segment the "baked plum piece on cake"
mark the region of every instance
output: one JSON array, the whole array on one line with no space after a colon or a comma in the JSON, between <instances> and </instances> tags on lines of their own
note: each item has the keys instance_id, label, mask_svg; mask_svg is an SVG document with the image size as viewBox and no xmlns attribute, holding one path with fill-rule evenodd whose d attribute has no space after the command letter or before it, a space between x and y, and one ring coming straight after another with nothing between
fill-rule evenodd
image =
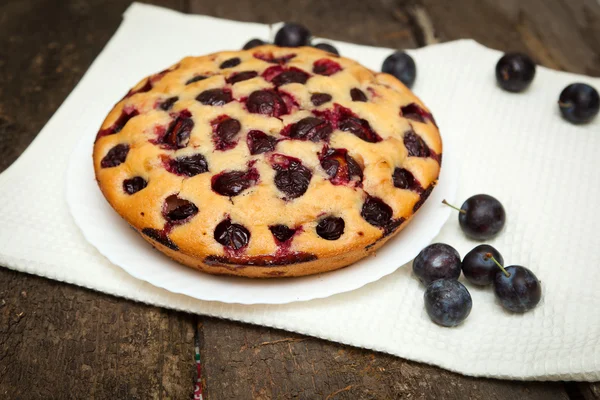
<instances>
[{"instance_id":1,"label":"baked plum piece on cake","mask_svg":"<svg viewBox=\"0 0 600 400\"><path fill-rule=\"evenodd\" d=\"M265 45L241 51L226 51L199 57L188 57L164 71L141 80L109 113L98 132L93 151L95 173L99 186L111 206L154 247L176 261L207 273L269 278L303 276L342 268L370 254L405 227L427 198L438 180L442 155L442 143L432 112L409 90L393 76L371 71L354 61L311 47L287 48Z\"/></svg>"}]
</instances>

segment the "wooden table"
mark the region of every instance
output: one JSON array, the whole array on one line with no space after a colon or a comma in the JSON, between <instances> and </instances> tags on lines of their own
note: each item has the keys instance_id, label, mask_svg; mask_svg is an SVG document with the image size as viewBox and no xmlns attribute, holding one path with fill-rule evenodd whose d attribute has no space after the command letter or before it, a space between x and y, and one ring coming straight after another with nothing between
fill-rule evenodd
<instances>
[{"instance_id":1,"label":"wooden table","mask_svg":"<svg viewBox=\"0 0 600 400\"><path fill-rule=\"evenodd\" d=\"M433 367L382 354L270 329L161 309L0 268L0 399L98 398L103 399L191 398L196 378L194 347L199 345L203 368L202 379L206 399L268 399L272 398L331 399L433 398L446 399L600 399L600 384L516 382L466 377ZM600 76L600 5L594 0L395 0L288 0L157 0L152 3L183 11L245 21L272 22L291 19L309 26L315 34L358 43L399 48L413 48L440 41L469 37L495 49L525 51L547 67ZM0 6L0 171L8 167L25 149L64 100L121 22L121 16L130 0L3 0ZM192 41L204 38L181 38Z\"/></svg>"}]
</instances>

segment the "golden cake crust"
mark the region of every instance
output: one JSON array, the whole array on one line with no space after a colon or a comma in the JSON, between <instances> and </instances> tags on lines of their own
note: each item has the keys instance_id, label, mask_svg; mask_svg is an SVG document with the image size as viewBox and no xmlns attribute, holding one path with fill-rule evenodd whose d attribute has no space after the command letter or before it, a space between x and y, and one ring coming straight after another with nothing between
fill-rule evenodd
<instances>
[{"instance_id":1,"label":"golden cake crust","mask_svg":"<svg viewBox=\"0 0 600 400\"><path fill-rule=\"evenodd\" d=\"M186 57L171 68L142 80L109 113L102 125L92 151L97 182L110 205L154 247L182 264L210 273L257 277L301 276L342 268L370 254L401 230L424 202L438 180L443 145L431 113L413 93L391 75L371 72L354 61L312 48L282 48L267 45L244 51L227 51L200 57Z\"/></svg>"}]
</instances>

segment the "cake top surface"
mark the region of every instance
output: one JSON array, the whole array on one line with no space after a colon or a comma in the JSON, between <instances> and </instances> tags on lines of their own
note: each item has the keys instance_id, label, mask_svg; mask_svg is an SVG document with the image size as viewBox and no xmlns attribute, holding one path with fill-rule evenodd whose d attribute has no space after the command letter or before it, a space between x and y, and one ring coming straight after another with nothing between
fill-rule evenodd
<instances>
[{"instance_id":1,"label":"cake top surface","mask_svg":"<svg viewBox=\"0 0 600 400\"><path fill-rule=\"evenodd\" d=\"M234 258L240 260L290 254L307 258L340 254L350 248L368 245L393 232L416 212L431 190L439 175L442 145L437 127L429 110L403 85L390 75L372 72L354 61L312 48L283 48L267 45L244 51L227 51L200 57L187 57L167 70L143 79L110 112L99 131L94 150L94 166L101 189L112 206L132 225L161 243L190 255Z\"/></svg>"}]
</instances>

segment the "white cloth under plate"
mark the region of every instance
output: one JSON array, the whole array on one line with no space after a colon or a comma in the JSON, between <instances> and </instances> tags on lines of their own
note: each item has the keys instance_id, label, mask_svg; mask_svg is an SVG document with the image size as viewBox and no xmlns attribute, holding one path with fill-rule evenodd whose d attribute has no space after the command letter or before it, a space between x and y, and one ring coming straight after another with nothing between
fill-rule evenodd
<instances>
[{"instance_id":1,"label":"white cloth under plate","mask_svg":"<svg viewBox=\"0 0 600 400\"><path fill-rule=\"evenodd\" d=\"M282 305L245 306L201 301L151 286L132 277L106 260L85 240L69 214L64 195L66 164L84 126L99 125L113 104L142 77L165 68L187 55L239 48L251 37L270 38L270 29L267 25L235 22L200 16L190 16L136 3L126 11L124 22L78 85L25 152L0 178L0 265L155 305L284 329L347 344L386 352L470 375L503 378L554 380L600 380L600 254L598 247L600 172L600 118L585 126L574 126L561 120L556 102L559 92L570 82L583 81L600 88L600 79L581 76L539 68L531 88L523 94L508 94L495 85L494 66L501 53L466 40L432 46L410 52L416 60L419 75L414 90L434 112L443 135L454 135L461 177L457 198L462 199L479 192L492 194L504 203L508 216L506 230L491 243L502 252L507 263L527 265L542 281L543 299L536 309L524 315L508 314L495 302L492 290L469 287L473 298L472 313L462 326L450 330L431 324L423 308L423 290L408 267L355 291L319 300ZM335 42L341 53L377 70L391 50ZM436 240L453 244L463 255L477 244L464 237L453 215Z\"/></svg>"}]
</instances>

